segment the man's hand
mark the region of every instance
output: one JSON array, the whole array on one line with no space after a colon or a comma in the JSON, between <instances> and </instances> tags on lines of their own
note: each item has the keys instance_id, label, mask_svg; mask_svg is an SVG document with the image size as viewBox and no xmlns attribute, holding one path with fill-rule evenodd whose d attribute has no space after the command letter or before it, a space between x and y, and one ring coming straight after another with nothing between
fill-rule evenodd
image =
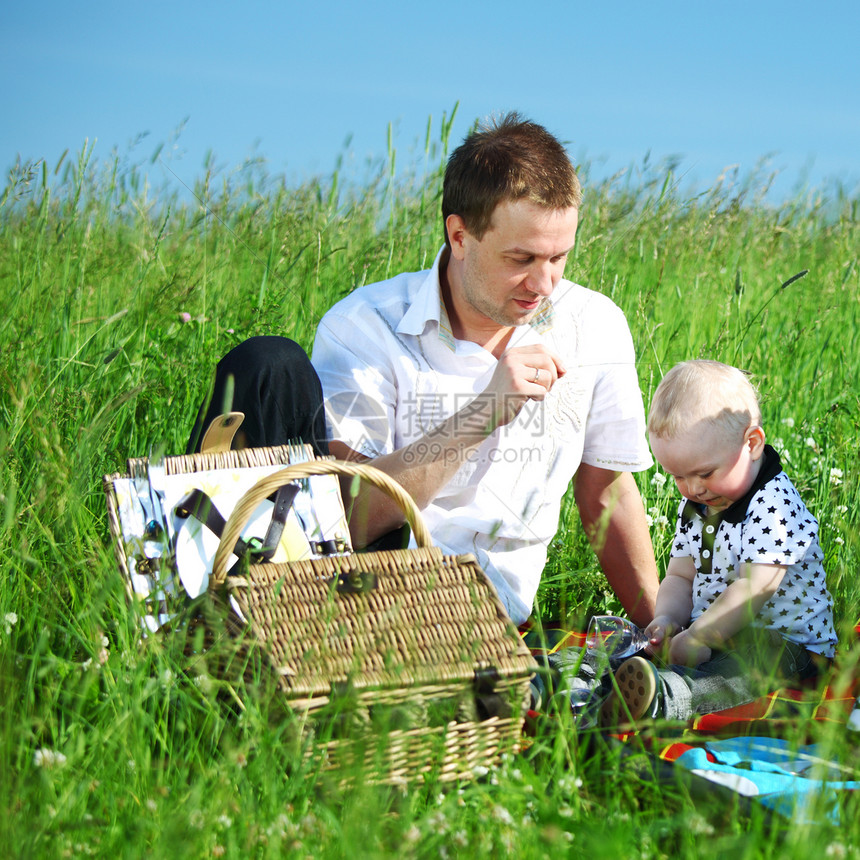
<instances>
[{"instance_id":1,"label":"man's hand","mask_svg":"<svg viewBox=\"0 0 860 860\"><path fill-rule=\"evenodd\" d=\"M543 400L556 382L566 371L560 357L542 345L536 344L511 348L501 356L487 388L477 397L472 406L485 405L486 430L488 434L498 426L504 425L513 420L528 400Z\"/></svg>"}]
</instances>

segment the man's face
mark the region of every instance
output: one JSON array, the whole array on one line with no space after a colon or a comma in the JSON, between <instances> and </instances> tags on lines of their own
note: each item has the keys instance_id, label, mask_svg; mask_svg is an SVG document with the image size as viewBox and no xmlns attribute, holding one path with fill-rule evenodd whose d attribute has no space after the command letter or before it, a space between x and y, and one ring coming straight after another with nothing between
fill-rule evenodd
<instances>
[{"instance_id":1,"label":"man's face","mask_svg":"<svg viewBox=\"0 0 860 860\"><path fill-rule=\"evenodd\" d=\"M524 200L499 203L493 214L490 226L480 241L471 235L458 218L461 230L449 228L453 256L458 260L460 277L451 284L460 317L467 328L476 326L487 330L489 322L499 327L518 326L528 323L562 278L568 254L574 245L579 211L575 208L551 210Z\"/></svg>"}]
</instances>

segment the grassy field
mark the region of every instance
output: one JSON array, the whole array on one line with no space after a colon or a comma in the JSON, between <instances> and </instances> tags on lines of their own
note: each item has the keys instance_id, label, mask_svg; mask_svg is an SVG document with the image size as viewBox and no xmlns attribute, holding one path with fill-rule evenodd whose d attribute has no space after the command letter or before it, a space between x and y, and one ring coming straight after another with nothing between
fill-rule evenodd
<instances>
[{"instance_id":1,"label":"grassy field","mask_svg":"<svg viewBox=\"0 0 860 860\"><path fill-rule=\"evenodd\" d=\"M153 639L141 647L110 548L100 477L151 451L181 452L217 357L250 334L283 333L309 348L317 320L332 303L361 284L430 264L440 244L439 189L448 133L445 123L428 134L425 175L399 175L394 154L360 187L344 187L336 175L293 188L255 162L231 170L205 165L189 196L174 179L150 187L151 165L128 156L97 163L88 146L54 166L32 161L11 172L0 206L0 492L0 840L10 856L208 857L545 856L552 852L597 857L858 857L860 818L849 802L835 828L819 809L814 826L773 818L718 795L694 796L680 783L661 781L634 745L629 756L577 732L561 717L558 730L483 778L463 785L349 791L294 773L275 702L250 695L240 716L216 694L214 681L184 676L182 657ZM780 205L766 203L767 175L721 177L695 195L677 182L667 166L642 164L611 181L587 186L578 238L567 276L611 296L627 314L636 343L642 389L647 399L664 371L679 359L710 356L751 370L762 392L766 430L821 526L821 539L849 669L858 662L850 632L858 616L858 430L860 197L838 188L805 190ZM615 606L568 504L539 596L542 614L580 621L591 611ZM674 488L653 470L639 476L658 558L664 566L676 502ZM795 738L811 735L857 779L857 741L836 726L798 726Z\"/></svg>"}]
</instances>

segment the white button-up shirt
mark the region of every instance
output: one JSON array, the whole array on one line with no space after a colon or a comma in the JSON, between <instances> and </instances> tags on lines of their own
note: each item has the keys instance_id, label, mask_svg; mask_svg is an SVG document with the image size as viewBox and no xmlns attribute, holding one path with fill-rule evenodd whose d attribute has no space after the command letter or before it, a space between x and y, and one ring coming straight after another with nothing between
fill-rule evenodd
<instances>
[{"instance_id":1,"label":"white button-up shirt","mask_svg":"<svg viewBox=\"0 0 860 860\"><path fill-rule=\"evenodd\" d=\"M648 469L652 461L645 439L644 414L628 326L620 309L606 297L563 279L531 323L515 329L508 347L540 343L559 355L567 371L541 402L529 401L513 421L497 429L477 448L422 514L436 544L448 553L475 553L515 623L522 623L530 613L550 543L558 527L561 500L581 462L619 472ZM429 271L405 274L358 289L337 304L319 322L312 359L323 386L330 437L373 459L416 442L486 389L498 360L482 346L454 338L441 297L438 269L444 248Z\"/></svg>"}]
</instances>

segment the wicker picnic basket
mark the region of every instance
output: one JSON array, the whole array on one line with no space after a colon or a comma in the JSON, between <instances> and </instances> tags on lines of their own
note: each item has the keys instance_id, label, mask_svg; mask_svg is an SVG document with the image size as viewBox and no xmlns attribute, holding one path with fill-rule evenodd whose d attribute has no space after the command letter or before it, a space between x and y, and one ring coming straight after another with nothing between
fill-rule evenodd
<instances>
[{"instance_id":1,"label":"wicker picnic basket","mask_svg":"<svg viewBox=\"0 0 860 860\"><path fill-rule=\"evenodd\" d=\"M370 466L326 460L291 465L263 478L242 498L227 521L213 565L203 616L212 629L213 606L225 621L229 636L262 659L300 727L297 737L304 764L368 782L401 783L431 775L441 781L469 778L478 766L491 766L505 753L518 751L530 679L536 665L473 555L447 556L434 546L414 502L396 482ZM393 498L403 510L418 548L341 554L278 564L254 564L226 570L232 546L249 512L282 485L317 475L335 475L369 482ZM170 467L195 468L192 456Z\"/></svg>"}]
</instances>

